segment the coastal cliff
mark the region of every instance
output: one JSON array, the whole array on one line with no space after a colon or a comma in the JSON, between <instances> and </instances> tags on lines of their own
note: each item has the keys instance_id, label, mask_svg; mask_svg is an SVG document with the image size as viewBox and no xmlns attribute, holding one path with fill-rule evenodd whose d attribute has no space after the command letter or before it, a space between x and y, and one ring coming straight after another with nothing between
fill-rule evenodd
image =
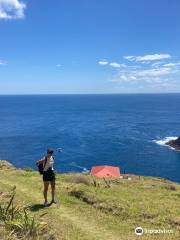
<instances>
[{"instance_id":1,"label":"coastal cliff","mask_svg":"<svg viewBox=\"0 0 180 240\"><path fill-rule=\"evenodd\" d=\"M142 239L165 239L171 240L180 239L180 200L180 185L161 178L145 177L138 178L106 180L93 178L87 174L57 174L57 183L56 187L59 203L45 208L42 204L43 200L42 191L42 178L39 173L30 169L17 169L7 161L0 161L0 196L1 200L0 204L3 205L7 200L7 193L15 189L16 193L14 201L14 205L21 206L23 205L27 207L28 214L34 216L39 220L43 214L43 222L46 222L49 229L51 229L51 236L44 235L34 239L39 239L94 240L102 240L106 239L115 240L133 240L137 238L133 230L139 226L148 229L172 229L173 233L164 235L150 234L143 234ZM0 239L8 239L8 229L1 224ZM20 239L17 234L11 239Z\"/></svg>"}]
</instances>

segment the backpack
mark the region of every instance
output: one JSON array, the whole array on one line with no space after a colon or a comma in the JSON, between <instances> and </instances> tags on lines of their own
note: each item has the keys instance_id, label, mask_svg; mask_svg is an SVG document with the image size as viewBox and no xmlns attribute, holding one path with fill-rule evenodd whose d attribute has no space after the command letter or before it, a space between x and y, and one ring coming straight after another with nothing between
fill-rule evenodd
<instances>
[{"instance_id":1,"label":"backpack","mask_svg":"<svg viewBox=\"0 0 180 240\"><path fill-rule=\"evenodd\" d=\"M45 163L42 163L38 164L38 168L39 174L41 174L42 175L44 171L44 168L47 162L47 157L45 157Z\"/></svg>"}]
</instances>

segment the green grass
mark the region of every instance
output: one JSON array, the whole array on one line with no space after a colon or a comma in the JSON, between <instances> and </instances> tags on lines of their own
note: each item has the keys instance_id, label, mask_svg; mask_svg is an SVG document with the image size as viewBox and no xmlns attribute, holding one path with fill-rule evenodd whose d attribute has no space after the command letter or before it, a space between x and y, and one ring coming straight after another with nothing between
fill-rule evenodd
<instances>
[{"instance_id":1,"label":"green grass","mask_svg":"<svg viewBox=\"0 0 180 240\"><path fill-rule=\"evenodd\" d=\"M106 239L111 240L162 239L175 240L180 239L180 185L159 178L143 177L139 180L122 180L106 182L103 180L95 179L94 183L92 177L88 175L72 174L57 174L57 197L60 202L59 204L44 208L42 205L43 201L42 192L43 188L41 176L37 172L20 170L4 167L0 169L0 192L8 192L15 184L16 188L16 195L15 200L16 204L23 204L29 207L30 214L35 214L37 218L44 213L48 213L43 218L48 224L49 229L51 229L56 239L79 240L102 240ZM145 234L139 237L134 234L134 229L139 226L148 229L169 229L173 230L173 234ZM5 240L7 233L3 232ZM2 239L1 232L0 239Z\"/></svg>"}]
</instances>

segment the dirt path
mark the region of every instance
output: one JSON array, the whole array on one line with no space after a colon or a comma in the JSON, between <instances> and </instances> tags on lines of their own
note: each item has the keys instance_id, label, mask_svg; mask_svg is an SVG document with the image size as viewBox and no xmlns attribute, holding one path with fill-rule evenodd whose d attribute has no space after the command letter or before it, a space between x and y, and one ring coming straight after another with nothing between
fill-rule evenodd
<instances>
[{"instance_id":1,"label":"dirt path","mask_svg":"<svg viewBox=\"0 0 180 240\"><path fill-rule=\"evenodd\" d=\"M38 182L38 178L33 178L28 180L23 181L24 178L22 176L20 177L17 176L14 182L14 176L10 176L5 178L2 177L0 181L1 183L10 187L16 185L17 191L18 199L21 200L32 207L33 211L40 213L47 212L48 214L46 219L52 227L53 229L55 228L56 235L59 235L59 239L61 239L63 233L65 239L73 239L94 240L98 239L99 240L103 239L115 240L119 240L119 237L113 234L100 225L97 221L94 209L91 209L92 213L91 217L89 214L87 215L80 211L78 211L79 206L76 202L76 198L70 209L70 204L66 204L66 203L62 197L60 204L51 206L47 208L38 208L38 207L42 201L42 193L40 190L41 186ZM62 225L65 227L63 229Z\"/></svg>"}]
</instances>

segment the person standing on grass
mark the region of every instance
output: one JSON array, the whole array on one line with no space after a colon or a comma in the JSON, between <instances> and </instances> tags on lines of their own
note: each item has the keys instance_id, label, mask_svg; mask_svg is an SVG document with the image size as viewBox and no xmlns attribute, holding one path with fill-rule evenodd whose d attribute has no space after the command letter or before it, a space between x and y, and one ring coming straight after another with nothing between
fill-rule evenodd
<instances>
[{"instance_id":1,"label":"person standing on grass","mask_svg":"<svg viewBox=\"0 0 180 240\"><path fill-rule=\"evenodd\" d=\"M47 155L43 158L42 159L37 161L37 163L38 167L41 163L43 166L43 171L42 171L44 186L44 192L43 190L44 198L44 206L48 206L48 203L47 196L49 184L51 185L51 191L52 199L50 203L50 204L54 203L56 204L57 202L55 198L55 174L53 166L54 162L54 158L53 153L54 153L53 149L48 149L47 151Z\"/></svg>"}]
</instances>

